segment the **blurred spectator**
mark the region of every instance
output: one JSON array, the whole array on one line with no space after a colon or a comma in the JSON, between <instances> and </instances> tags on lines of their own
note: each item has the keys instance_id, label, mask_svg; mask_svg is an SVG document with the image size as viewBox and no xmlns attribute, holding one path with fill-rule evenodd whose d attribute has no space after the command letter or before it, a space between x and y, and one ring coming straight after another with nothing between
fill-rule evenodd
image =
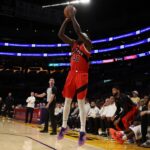
<instances>
[{"instance_id":1,"label":"blurred spectator","mask_svg":"<svg viewBox=\"0 0 150 150\"><path fill-rule=\"evenodd\" d=\"M71 103L70 114L74 111L75 107L75 102L73 102Z\"/></svg>"},{"instance_id":2,"label":"blurred spectator","mask_svg":"<svg viewBox=\"0 0 150 150\"><path fill-rule=\"evenodd\" d=\"M2 115L2 111L3 103L2 97L0 97L0 117Z\"/></svg>"},{"instance_id":3,"label":"blurred spectator","mask_svg":"<svg viewBox=\"0 0 150 150\"><path fill-rule=\"evenodd\" d=\"M150 98L149 96L144 96L144 102L142 103L144 103L142 107L142 110L146 110L147 109L147 105Z\"/></svg>"},{"instance_id":4,"label":"blurred spectator","mask_svg":"<svg viewBox=\"0 0 150 150\"><path fill-rule=\"evenodd\" d=\"M45 108L46 104L44 103L39 103L38 105L37 103L37 108Z\"/></svg>"},{"instance_id":5,"label":"blurred spectator","mask_svg":"<svg viewBox=\"0 0 150 150\"><path fill-rule=\"evenodd\" d=\"M99 108L97 107L95 102L93 100L91 103L91 107L88 113L88 120L87 127L87 131L94 134L98 134L98 129L99 115Z\"/></svg>"},{"instance_id":6,"label":"blurred spectator","mask_svg":"<svg viewBox=\"0 0 150 150\"><path fill-rule=\"evenodd\" d=\"M26 103L27 101L26 114L25 123L28 123L28 118L30 114L29 124L30 123L32 122L34 107L35 107L35 99L36 101L34 94L34 92L31 92L30 97L27 98Z\"/></svg>"},{"instance_id":7,"label":"blurred spectator","mask_svg":"<svg viewBox=\"0 0 150 150\"><path fill-rule=\"evenodd\" d=\"M138 91L132 91L132 95L131 99L137 106L140 101L140 98L137 96L139 95Z\"/></svg>"},{"instance_id":8,"label":"blurred spectator","mask_svg":"<svg viewBox=\"0 0 150 150\"><path fill-rule=\"evenodd\" d=\"M15 105L14 102L14 98L12 97L12 93L11 92L7 94L9 95L6 97L5 104L6 104L5 111L5 115L9 117L10 118L14 117L13 116L14 106Z\"/></svg>"},{"instance_id":9,"label":"blurred spectator","mask_svg":"<svg viewBox=\"0 0 150 150\"><path fill-rule=\"evenodd\" d=\"M86 115L87 117L90 110L91 107L88 99L86 97L85 102L85 109Z\"/></svg>"},{"instance_id":10,"label":"blurred spectator","mask_svg":"<svg viewBox=\"0 0 150 150\"><path fill-rule=\"evenodd\" d=\"M56 118L56 123L58 126L59 128L61 126L62 120L63 108L61 104L59 103L57 104L56 105L56 106L54 114Z\"/></svg>"},{"instance_id":11,"label":"blurred spectator","mask_svg":"<svg viewBox=\"0 0 150 150\"><path fill-rule=\"evenodd\" d=\"M144 99L141 99L138 105L139 111L142 111L143 107L144 107L145 103Z\"/></svg>"},{"instance_id":12,"label":"blurred spectator","mask_svg":"<svg viewBox=\"0 0 150 150\"><path fill-rule=\"evenodd\" d=\"M68 120L68 124L70 128L75 129L73 128L78 128L79 124L78 126L79 113L79 109L78 104L76 101L74 110L70 115Z\"/></svg>"},{"instance_id":13,"label":"blurred spectator","mask_svg":"<svg viewBox=\"0 0 150 150\"><path fill-rule=\"evenodd\" d=\"M15 108L20 109L18 108L23 108L22 104L18 104Z\"/></svg>"},{"instance_id":14,"label":"blurred spectator","mask_svg":"<svg viewBox=\"0 0 150 150\"><path fill-rule=\"evenodd\" d=\"M107 108L106 116L107 122L106 126L107 128L107 135L109 132L109 128L112 128L113 127L113 123L111 119L115 114L117 109L115 102L115 98L112 96L110 96Z\"/></svg>"},{"instance_id":15,"label":"blurred spectator","mask_svg":"<svg viewBox=\"0 0 150 150\"><path fill-rule=\"evenodd\" d=\"M100 116L100 120L101 134L99 129L99 134L102 136L107 136L109 132L108 129L113 127L113 123L111 119L114 115L116 111L116 109L117 109L115 104L115 100L113 96L109 96L111 97L106 99L104 104L101 108L99 112Z\"/></svg>"},{"instance_id":16,"label":"blurred spectator","mask_svg":"<svg viewBox=\"0 0 150 150\"><path fill-rule=\"evenodd\" d=\"M115 102L115 98L112 96L110 96L110 97L106 103L107 104L104 104L106 110L105 113L106 118L112 119L110 118L113 117L117 109L116 106ZM106 108L106 106L107 106L107 107Z\"/></svg>"}]
</instances>

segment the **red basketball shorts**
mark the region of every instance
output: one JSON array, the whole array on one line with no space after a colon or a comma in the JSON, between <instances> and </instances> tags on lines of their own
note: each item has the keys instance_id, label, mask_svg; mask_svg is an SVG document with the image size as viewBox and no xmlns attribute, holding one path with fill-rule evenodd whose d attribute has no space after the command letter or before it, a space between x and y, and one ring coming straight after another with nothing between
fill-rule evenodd
<instances>
[{"instance_id":1,"label":"red basketball shorts","mask_svg":"<svg viewBox=\"0 0 150 150\"><path fill-rule=\"evenodd\" d=\"M76 93L77 95L77 99L82 99L86 98L88 83L88 73L79 72L73 71L69 71L65 84L62 94L63 94L63 97L67 98L71 98L71 99L73 98Z\"/></svg>"}]
</instances>

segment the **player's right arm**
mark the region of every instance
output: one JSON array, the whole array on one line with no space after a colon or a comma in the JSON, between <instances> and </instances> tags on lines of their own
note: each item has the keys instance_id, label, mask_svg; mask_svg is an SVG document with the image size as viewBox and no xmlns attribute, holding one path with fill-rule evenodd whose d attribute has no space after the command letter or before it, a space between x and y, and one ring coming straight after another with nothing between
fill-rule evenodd
<instances>
[{"instance_id":1,"label":"player's right arm","mask_svg":"<svg viewBox=\"0 0 150 150\"><path fill-rule=\"evenodd\" d=\"M58 37L65 43L73 45L71 44L73 44L75 40L72 39L65 34L65 31L67 24L70 20L69 18L66 18L61 26L60 31L59 29Z\"/></svg>"}]
</instances>

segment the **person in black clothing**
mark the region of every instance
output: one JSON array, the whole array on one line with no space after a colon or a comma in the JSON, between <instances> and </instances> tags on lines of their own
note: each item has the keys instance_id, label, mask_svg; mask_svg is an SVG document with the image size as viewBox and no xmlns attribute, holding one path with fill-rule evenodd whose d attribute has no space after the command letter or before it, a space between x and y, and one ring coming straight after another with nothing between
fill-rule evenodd
<instances>
[{"instance_id":1,"label":"person in black clothing","mask_svg":"<svg viewBox=\"0 0 150 150\"><path fill-rule=\"evenodd\" d=\"M2 115L2 111L3 103L2 97L0 97L0 117Z\"/></svg>"},{"instance_id":2,"label":"person in black clothing","mask_svg":"<svg viewBox=\"0 0 150 150\"><path fill-rule=\"evenodd\" d=\"M12 93L11 92L7 94L9 95L6 97L5 104L6 104L5 111L5 115L6 115L11 118L12 118L12 112L14 108L14 98L12 97Z\"/></svg>"},{"instance_id":3,"label":"person in black clothing","mask_svg":"<svg viewBox=\"0 0 150 150\"><path fill-rule=\"evenodd\" d=\"M47 100L46 109L47 110L45 114L45 124L44 129L39 132L45 133L49 132L48 131L49 118L50 118L52 129L52 133L51 131L50 135L56 135L57 133L56 119L54 113L55 108L56 104L56 101L57 89L55 85L54 86L55 82L54 78L50 78L49 83L49 89L48 87L47 92L41 94L37 94L36 92L35 96L39 98L43 98L43 97L47 96Z\"/></svg>"},{"instance_id":4,"label":"person in black clothing","mask_svg":"<svg viewBox=\"0 0 150 150\"><path fill-rule=\"evenodd\" d=\"M148 125L149 127L150 125L150 98L146 103L142 110L141 114L140 112L141 120L141 124L142 138L142 143L145 143L147 139L146 135L147 136Z\"/></svg>"},{"instance_id":5,"label":"person in black clothing","mask_svg":"<svg viewBox=\"0 0 150 150\"><path fill-rule=\"evenodd\" d=\"M128 129L128 128L134 119L134 118L136 115L138 111L138 108L137 107L132 101L129 97L124 94L120 92L120 88L118 87L113 87L112 89L112 93L115 98L115 102L116 104L117 110L115 114L112 118L112 122L113 121L115 126L117 130L121 130Z\"/></svg>"}]
</instances>

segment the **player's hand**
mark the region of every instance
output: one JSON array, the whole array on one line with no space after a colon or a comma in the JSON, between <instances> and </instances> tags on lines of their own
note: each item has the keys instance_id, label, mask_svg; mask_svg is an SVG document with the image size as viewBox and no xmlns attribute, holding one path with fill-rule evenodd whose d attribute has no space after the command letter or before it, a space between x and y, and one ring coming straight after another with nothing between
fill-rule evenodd
<instances>
[{"instance_id":1,"label":"player's hand","mask_svg":"<svg viewBox=\"0 0 150 150\"><path fill-rule=\"evenodd\" d=\"M70 22L72 20L69 18L65 18L65 22Z\"/></svg>"}]
</instances>

